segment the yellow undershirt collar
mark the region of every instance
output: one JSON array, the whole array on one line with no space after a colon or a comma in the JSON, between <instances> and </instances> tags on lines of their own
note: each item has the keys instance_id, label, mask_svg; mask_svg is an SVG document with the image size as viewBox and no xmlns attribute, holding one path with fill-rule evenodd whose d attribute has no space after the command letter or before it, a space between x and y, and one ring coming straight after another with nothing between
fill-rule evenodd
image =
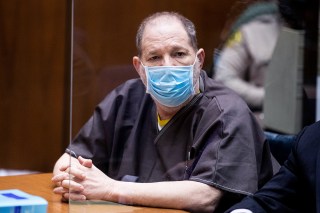
<instances>
[{"instance_id":1,"label":"yellow undershirt collar","mask_svg":"<svg viewBox=\"0 0 320 213\"><path fill-rule=\"evenodd\" d=\"M167 119L161 120L159 114L157 116L159 128L162 129L170 120L171 119Z\"/></svg>"},{"instance_id":2,"label":"yellow undershirt collar","mask_svg":"<svg viewBox=\"0 0 320 213\"><path fill-rule=\"evenodd\" d=\"M159 115L160 114L157 114L158 126L160 131L170 120L171 119L167 119L161 120L161 119ZM198 94L202 92L200 91L198 92L196 93Z\"/></svg>"}]
</instances>

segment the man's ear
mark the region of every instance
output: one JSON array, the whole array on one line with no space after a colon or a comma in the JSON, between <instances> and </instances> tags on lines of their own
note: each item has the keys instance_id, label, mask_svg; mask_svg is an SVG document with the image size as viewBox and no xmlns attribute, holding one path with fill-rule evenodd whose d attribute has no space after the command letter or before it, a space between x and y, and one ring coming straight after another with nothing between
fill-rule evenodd
<instances>
[{"instance_id":1,"label":"man's ear","mask_svg":"<svg viewBox=\"0 0 320 213\"><path fill-rule=\"evenodd\" d=\"M135 68L140 77L141 77L141 75L143 71L142 67L140 66L142 66L140 61L139 57L135 56L133 58L133 65Z\"/></svg>"},{"instance_id":2,"label":"man's ear","mask_svg":"<svg viewBox=\"0 0 320 213\"><path fill-rule=\"evenodd\" d=\"M205 53L203 48L200 48L197 53L197 56L200 63L199 62L200 69L202 69L205 59Z\"/></svg>"},{"instance_id":3,"label":"man's ear","mask_svg":"<svg viewBox=\"0 0 320 213\"><path fill-rule=\"evenodd\" d=\"M133 65L135 68L137 72L140 77L140 78L145 85L146 85L146 75L143 67L142 66L141 62L139 58L140 57L134 56L133 59Z\"/></svg>"}]
</instances>

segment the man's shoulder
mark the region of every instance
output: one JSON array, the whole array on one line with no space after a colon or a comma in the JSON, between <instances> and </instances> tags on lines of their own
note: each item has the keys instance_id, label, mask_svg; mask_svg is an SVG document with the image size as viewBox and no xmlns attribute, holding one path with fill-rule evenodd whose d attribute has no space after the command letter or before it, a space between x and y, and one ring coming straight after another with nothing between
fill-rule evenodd
<instances>
[{"instance_id":1,"label":"man's shoulder","mask_svg":"<svg viewBox=\"0 0 320 213\"><path fill-rule=\"evenodd\" d=\"M99 106L104 105L108 103L116 102L119 103L119 102L124 103L140 103L144 97L145 93L145 87L141 80L138 78L134 79L130 79L121 84L115 88L109 93L108 93L100 103Z\"/></svg>"},{"instance_id":2,"label":"man's shoulder","mask_svg":"<svg viewBox=\"0 0 320 213\"><path fill-rule=\"evenodd\" d=\"M298 144L297 144L300 151L301 152L303 153L305 149L309 150L320 151L320 142L319 144L320 138L320 121L318 121L314 123L313 124L306 127L301 131L298 137Z\"/></svg>"},{"instance_id":3,"label":"man's shoulder","mask_svg":"<svg viewBox=\"0 0 320 213\"><path fill-rule=\"evenodd\" d=\"M134 78L136 79L130 79L121 84L112 90L108 96L112 95L119 96L117 95L125 96L129 95L129 96L133 94L140 93L144 93L145 91L145 87L141 80L138 78Z\"/></svg>"},{"instance_id":4,"label":"man's shoulder","mask_svg":"<svg viewBox=\"0 0 320 213\"><path fill-rule=\"evenodd\" d=\"M237 105L241 107L247 108L247 104L244 101L237 93L220 82L213 79L209 77L205 74L201 74L204 81L204 96L205 96L209 99L214 99L223 105L233 105L231 106Z\"/></svg>"},{"instance_id":5,"label":"man's shoulder","mask_svg":"<svg viewBox=\"0 0 320 213\"><path fill-rule=\"evenodd\" d=\"M114 89L123 90L135 88L133 89L139 89L144 88L144 84L142 82L140 78L133 78L135 79L130 79L125 81L125 82L121 84L117 87Z\"/></svg>"}]
</instances>

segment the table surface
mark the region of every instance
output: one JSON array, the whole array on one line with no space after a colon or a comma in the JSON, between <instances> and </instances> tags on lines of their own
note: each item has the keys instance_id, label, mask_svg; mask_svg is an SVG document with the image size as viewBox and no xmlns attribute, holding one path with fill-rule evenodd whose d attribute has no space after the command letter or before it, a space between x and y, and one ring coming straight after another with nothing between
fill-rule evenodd
<instances>
[{"instance_id":1,"label":"table surface","mask_svg":"<svg viewBox=\"0 0 320 213\"><path fill-rule=\"evenodd\" d=\"M132 212L137 213L141 212L148 213L162 212L165 213L182 213L186 211L168 209L141 207L130 206L114 204L107 202L93 202L87 201L79 203L71 204L61 202L60 196L52 193L53 185L51 181L52 173L42 173L40 174L24 175L12 176L8 176L0 177L0 190L11 189L18 189L30 194L42 197L48 201L48 213L70 212L79 213L106 213L110 212L115 213L119 212L124 213L128 213Z\"/></svg>"}]
</instances>

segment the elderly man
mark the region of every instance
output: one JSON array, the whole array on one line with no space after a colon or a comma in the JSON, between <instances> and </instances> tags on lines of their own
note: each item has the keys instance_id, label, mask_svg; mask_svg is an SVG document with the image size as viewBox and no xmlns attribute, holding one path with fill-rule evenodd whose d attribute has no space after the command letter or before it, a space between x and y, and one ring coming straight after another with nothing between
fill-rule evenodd
<instances>
[{"instance_id":1,"label":"elderly man","mask_svg":"<svg viewBox=\"0 0 320 213\"><path fill-rule=\"evenodd\" d=\"M197 47L195 27L192 22L179 14L171 12L161 12L152 15L144 20L138 30L136 38L138 56L133 57L133 65L141 78L128 81L114 90L99 104L91 118L84 126L62 156L55 165L53 181L58 186L53 190L65 199L84 200L104 200L128 204L180 209L196 212L209 212L225 210L244 196L252 194L273 175L268 146L264 142L263 133L247 106L236 94L210 79L201 69L205 58L204 50ZM72 155L72 170L69 164ZM70 179L68 173L74 178Z\"/></svg>"}]
</instances>

